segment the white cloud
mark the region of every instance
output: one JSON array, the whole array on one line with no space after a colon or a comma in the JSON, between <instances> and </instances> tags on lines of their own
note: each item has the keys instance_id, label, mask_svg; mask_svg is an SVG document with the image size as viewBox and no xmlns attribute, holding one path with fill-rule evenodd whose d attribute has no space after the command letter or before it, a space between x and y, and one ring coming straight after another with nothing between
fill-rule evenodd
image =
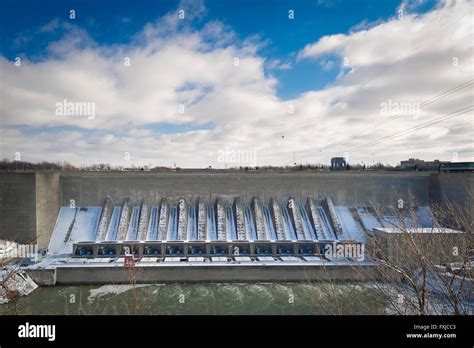
<instances>
[{"instance_id":1,"label":"white cloud","mask_svg":"<svg viewBox=\"0 0 474 348\"><path fill-rule=\"evenodd\" d=\"M425 4L427 3L427 0L403 0L399 7L398 8L399 10L403 10L405 12L413 11Z\"/></svg>"},{"instance_id":2,"label":"white cloud","mask_svg":"<svg viewBox=\"0 0 474 348\"><path fill-rule=\"evenodd\" d=\"M472 5L464 0L453 4L447 3L443 6L425 15L405 14L402 19L393 18L367 30L362 30L346 35L339 34L323 37L315 43L307 45L299 54L299 59L312 58L317 58L323 55L332 53L349 58L350 66L367 66L377 64L387 64L399 61L417 53L437 52L445 52L453 48L461 47L470 34L472 38L472 21L469 14L472 9Z\"/></svg>"},{"instance_id":3,"label":"white cloud","mask_svg":"<svg viewBox=\"0 0 474 348\"><path fill-rule=\"evenodd\" d=\"M55 18L45 25L41 27L40 26L39 32L51 32L55 30L60 27L60 23L58 18Z\"/></svg>"},{"instance_id":4,"label":"white cloud","mask_svg":"<svg viewBox=\"0 0 474 348\"><path fill-rule=\"evenodd\" d=\"M373 123L392 117L381 114L380 104L389 100L396 101L422 102L472 78L472 25L469 21L470 4L466 0L444 5L425 15L405 15L402 20L394 19L354 32L323 37L300 51L297 59L323 59L322 66L328 68L333 59L327 61L326 55L339 56L342 71L333 83L320 91L310 91L292 100L282 101L276 94L276 77L265 73L265 66L275 69L288 69L291 63L269 60L259 54L259 48L267 43L256 35L240 42L230 28L217 21L209 22L198 32L189 25L193 16L203 19L204 7L186 11L188 22L179 22L176 11L145 26L129 45L100 46L92 40L84 30L70 26L64 39L50 44L48 58L40 61L23 60L21 68L0 56L1 144L1 156L11 158L18 150L26 160L43 161L66 160L75 164L101 162L126 165L122 153L130 151L132 163L191 167L224 166L217 162L217 150L226 148L257 151L259 165L293 163L293 152L298 162L329 162L329 157L342 154L359 146L438 117L472 103L472 89L466 88L422 109L420 115L401 117L376 128L365 129ZM415 132L350 154L352 160L394 162L410 157L450 159L452 153L457 152L460 159L472 152L472 128L457 126L450 132L456 136L439 139L451 126L472 117L471 113L428 127L418 134L429 134L418 139ZM96 103L96 119L56 116L54 105L64 99L75 101L92 101ZM183 132L167 134L152 129L152 125L157 123L184 124ZM16 129L17 124L38 127L38 131L31 133ZM75 126L74 131L67 128L54 132L44 127ZM343 58L348 57L350 68L342 67ZM204 124L212 124L215 128L198 130ZM126 57L130 58L130 66L123 65ZM180 104L186 106L180 114Z\"/></svg>"},{"instance_id":5,"label":"white cloud","mask_svg":"<svg viewBox=\"0 0 474 348\"><path fill-rule=\"evenodd\" d=\"M268 61L266 65L268 69L273 70L288 70L292 69L293 66L291 62L282 63L279 59L273 59L269 61Z\"/></svg>"},{"instance_id":6,"label":"white cloud","mask_svg":"<svg viewBox=\"0 0 474 348\"><path fill-rule=\"evenodd\" d=\"M334 66L334 61L330 60L326 60L328 61L324 61L320 62L321 68L325 71L331 71Z\"/></svg>"},{"instance_id":7,"label":"white cloud","mask_svg":"<svg viewBox=\"0 0 474 348\"><path fill-rule=\"evenodd\" d=\"M334 52L339 53L343 47L344 43L347 39L347 36L340 34L335 35L325 36L313 44L309 44L299 53L298 58L300 59L317 57L326 54Z\"/></svg>"}]
</instances>

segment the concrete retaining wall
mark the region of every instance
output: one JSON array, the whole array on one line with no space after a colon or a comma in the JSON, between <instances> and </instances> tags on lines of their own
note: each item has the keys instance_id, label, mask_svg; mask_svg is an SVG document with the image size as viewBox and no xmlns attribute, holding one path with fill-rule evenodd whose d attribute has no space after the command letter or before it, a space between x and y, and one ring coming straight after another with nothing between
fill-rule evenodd
<instances>
[{"instance_id":1,"label":"concrete retaining wall","mask_svg":"<svg viewBox=\"0 0 474 348\"><path fill-rule=\"evenodd\" d=\"M161 283L174 282L221 282L274 281L322 281L326 280L349 281L365 281L375 279L375 265L315 265L311 266L299 265L247 265L234 266L230 265L216 266L204 266L195 265L191 266L159 266L135 267L134 270L121 267L61 267L56 269L56 284L104 284L131 283L132 279L139 283L152 283L157 282Z\"/></svg>"},{"instance_id":2,"label":"concrete retaining wall","mask_svg":"<svg viewBox=\"0 0 474 348\"><path fill-rule=\"evenodd\" d=\"M432 233L428 232L422 233L413 233L409 235L405 233L388 233L382 230L375 229L372 233L375 237L371 242L367 249L377 257L385 259L393 264L408 267L419 268L421 263L418 251L426 259L435 264L443 264L451 262L462 262L468 252L469 242L469 235L466 233ZM457 249L457 253L452 252Z\"/></svg>"},{"instance_id":3,"label":"concrete retaining wall","mask_svg":"<svg viewBox=\"0 0 474 348\"><path fill-rule=\"evenodd\" d=\"M42 286L52 286L56 285L57 279L57 275L56 268L50 268L48 269L26 269L25 271L33 280L37 285Z\"/></svg>"}]
</instances>

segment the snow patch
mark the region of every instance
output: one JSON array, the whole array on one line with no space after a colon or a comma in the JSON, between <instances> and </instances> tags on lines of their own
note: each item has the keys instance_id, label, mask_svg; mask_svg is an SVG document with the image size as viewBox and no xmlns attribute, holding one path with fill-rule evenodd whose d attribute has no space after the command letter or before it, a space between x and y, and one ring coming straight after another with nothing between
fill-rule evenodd
<instances>
[{"instance_id":1,"label":"snow patch","mask_svg":"<svg viewBox=\"0 0 474 348\"><path fill-rule=\"evenodd\" d=\"M96 298L98 299L107 295L112 294L117 295L128 291L134 288L138 288L145 287L149 286L149 284L138 284L134 285L130 284L122 284L118 285L104 285L98 288L89 290L90 295L87 297L89 304L93 303Z\"/></svg>"}]
</instances>

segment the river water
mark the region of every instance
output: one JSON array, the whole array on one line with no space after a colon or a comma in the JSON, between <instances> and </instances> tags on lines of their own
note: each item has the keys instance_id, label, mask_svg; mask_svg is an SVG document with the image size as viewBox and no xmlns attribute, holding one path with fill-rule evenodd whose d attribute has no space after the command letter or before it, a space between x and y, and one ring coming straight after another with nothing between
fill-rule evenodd
<instances>
[{"instance_id":1,"label":"river water","mask_svg":"<svg viewBox=\"0 0 474 348\"><path fill-rule=\"evenodd\" d=\"M48 315L63 314L70 315L81 314L88 315L98 314L203 315L279 315L384 314L386 304L369 284L328 283L319 282L315 283L192 283L123 285L81 286L60 286L39 288L27 297L22 297L13 302L0 306L0 314L44 314Z\"/></svg>"}]
</instances>

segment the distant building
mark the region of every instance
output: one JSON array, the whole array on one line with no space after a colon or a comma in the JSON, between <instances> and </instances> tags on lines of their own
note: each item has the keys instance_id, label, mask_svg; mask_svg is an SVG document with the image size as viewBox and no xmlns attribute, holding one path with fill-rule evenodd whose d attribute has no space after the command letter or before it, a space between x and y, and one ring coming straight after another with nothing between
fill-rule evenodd
<instances>
[{"instance_id":1,"label":"distant building","mask_svg":"<svg viewBox=\"0 0 474 348\"><path fill-rule=\"evenodd\" d=\"M402 170L426 171L435 171L439 170L440 166L443 164L451 163L448 161L440 161L436 159L432 161L426 161L419 159L410 158L409 160L403 161L400 162L400 166Z\"/></svg>"},{"instance_id":2,"label":"distant building","mask_svg":"<svg viewBox=\"0 0 474 348\"><path fill-rule=\"evenodd\" d=\"M455 172L474 171L474 162L456 162L452 163L444 163L440 165L440 171L447 172Z\"/></svg>"},{"instance_id":3,"label":"distant building","mask_svg":"<svg viewBox=\"0 0 474 348\"><path fill-rule=\"evenodd\" d=\"M331 170L346 170L347 168L347 163L344 157L335 157L331 159Z\"/></svg>"}]
</instances>

